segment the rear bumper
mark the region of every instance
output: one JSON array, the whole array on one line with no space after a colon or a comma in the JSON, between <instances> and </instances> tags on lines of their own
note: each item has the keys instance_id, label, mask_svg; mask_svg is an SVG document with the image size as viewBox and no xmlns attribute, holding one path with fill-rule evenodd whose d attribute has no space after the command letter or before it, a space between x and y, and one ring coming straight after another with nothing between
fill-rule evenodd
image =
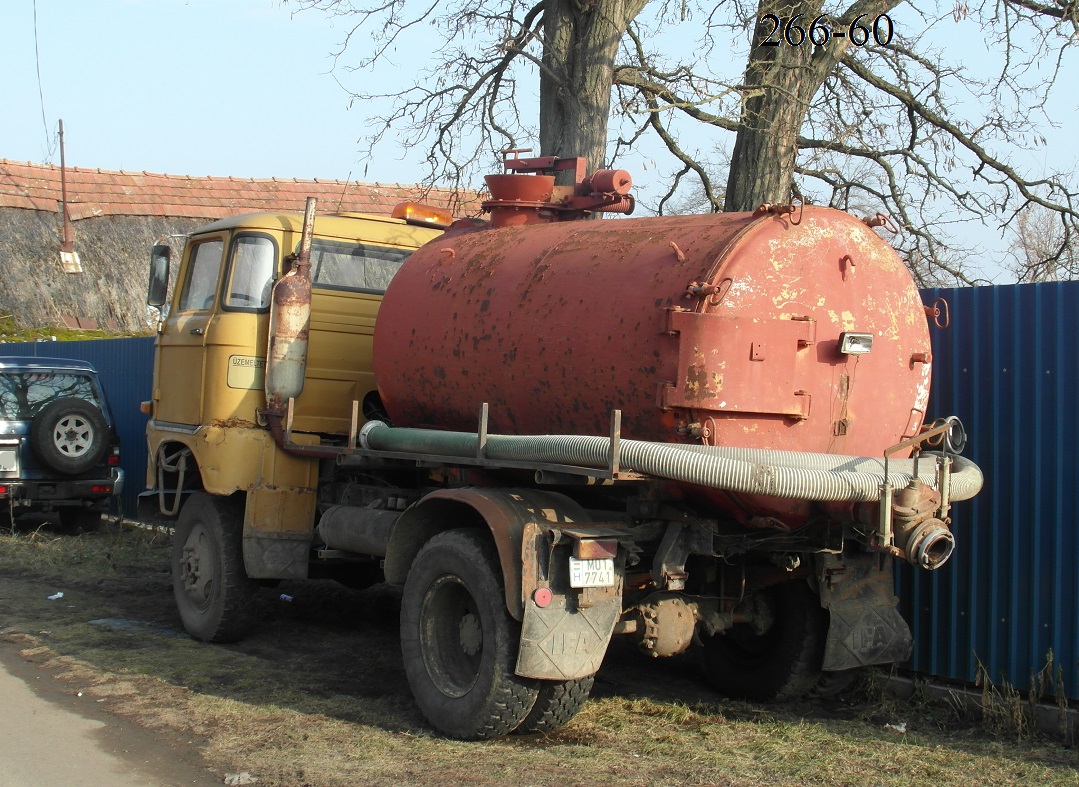
<instances>
[{"instance_id":1,"label":"rear bumper","mask_svg":"<svg viewBox=\"0 0 1079 787\"><path fill-rule=\"evenodd\" d=\"M125 478L124 470L113 467L110 478L83 479L31 480L24 479L8 481L0 480L0 500L10 499L10 504L14 507L50 508L54 506L83 505L87 502L98 503L103 507L111 497L121 495Z\"/></svg>"}]
</instances>

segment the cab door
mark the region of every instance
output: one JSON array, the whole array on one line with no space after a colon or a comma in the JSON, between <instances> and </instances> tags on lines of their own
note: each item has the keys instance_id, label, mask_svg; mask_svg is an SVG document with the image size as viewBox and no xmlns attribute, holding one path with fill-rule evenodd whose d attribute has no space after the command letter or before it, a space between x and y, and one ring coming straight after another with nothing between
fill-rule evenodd
<instances>
[{"instance_id":1,"label":"cab door","mask_svg":"<svg viewBox=\"0 0 1079 787\"><path fill-rule=\"evenodd\" d=\"M179 285L172 312L164 322L157 339L157 367L153 397L155 401L154 416L156 421L181 425L197 425L202 423L202 415L207 342L212 328L227 236L222 233L193 238L185 255L187 264L181 269Z\"/></svg>"}]
</instances>

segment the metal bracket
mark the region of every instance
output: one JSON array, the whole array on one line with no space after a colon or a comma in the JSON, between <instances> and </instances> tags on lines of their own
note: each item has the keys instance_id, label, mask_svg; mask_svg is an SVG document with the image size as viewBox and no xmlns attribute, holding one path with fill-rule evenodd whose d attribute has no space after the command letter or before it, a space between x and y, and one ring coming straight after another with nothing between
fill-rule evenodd
<instances>
[{"instance_id":1,"label":"metal bracket","mask_svg":"<svg viewBox=\"0 0 1079 787\"><path fill-rule=\"evenodd\" d=\"M489 406L487 402L483 402L480 407L478 420L477 445L476 457L481 460L485 458L488 439Z\"/></svg>"},{"instance_id":2,"label":"metal bracket","mask_svg":"<svg viewBox=\"0 0 1079 787\"><path fill-rule=\"evenodd\" d=\"M612 478L617 476L619 471L620 453L620 435L621 411L617 409L611 411L610 432L610 442L608 454L608 469Z\"/></svg>"},{"instance_id":3,"label":"metal bracket","mask_svg":"<svg viewBox=\"0 0 1079 787\"><path fill-rule=\"evenodd\" d=\"M349 451L356 450L357 443L359 408L359 402L353 399L352 406L348 444Z\"/></svg>"},{"instance_id":4,"label":"metal bracket","mask_svg":"<svg viewBox=\"0 0 1079 787\"><path fill-rule=\"evenodd\" d=\"M684 521L670 522L657 550L653 561L652 578L658 587L668 590L684 590L687 576L685 565L691 554L712 554L711 532L707 531L696 522L691 520Z\"/></svg>"}]
</instances>

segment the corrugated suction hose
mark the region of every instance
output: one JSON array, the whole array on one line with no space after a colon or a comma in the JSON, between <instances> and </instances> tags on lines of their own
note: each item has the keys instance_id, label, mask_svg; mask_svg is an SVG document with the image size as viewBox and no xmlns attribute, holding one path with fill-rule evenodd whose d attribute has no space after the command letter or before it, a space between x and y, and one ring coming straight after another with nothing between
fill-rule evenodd
<instances>
[{"instance_id":1,"label":"corrugated suction hose","mask_svg":"<svg viewBox=\"0 0 1079 787\"><path fill-rule=\"evenodd\" d=\"M620 465L624 469L707 487L747 494L827 502L877 502L884 479L884 460L879 458L758 449L693 446L629 440L620 441ZM484 454L494 460L546 462L596 468L607 467L610 442L605 436L530 436L488 435ZM479 437L474 433L391 427L373 420L361 430L361 446L374 450L476 457ZM970 499L981 489L983 479L980 469L971 461L954 456L949 499L956 501ZM889 460L889 480L896 489L908 485L914 471L914 460ZM931 485L936 481L935 462L922 459L919 466L919 481Z\"/></svg>"}]
</instances>

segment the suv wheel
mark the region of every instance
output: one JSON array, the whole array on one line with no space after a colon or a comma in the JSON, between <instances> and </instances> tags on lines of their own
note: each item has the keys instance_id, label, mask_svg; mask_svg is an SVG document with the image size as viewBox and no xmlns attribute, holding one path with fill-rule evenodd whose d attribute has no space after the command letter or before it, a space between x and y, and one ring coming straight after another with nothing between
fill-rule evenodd
<instances>
[{"instance_id":1,"label":"suv wheel","mask_svg":"<svg viewBox=\"0 0 1079 787\"><path fill-rule=\"evenodd\" d=\"M60 473L73 475L85 472L96 466L103 458L107 448L107 425L101 412L97 407L83 399L71 397L56 400L45 407L34 417L30 432L30 446L40 462Z\"/></svg>"}]
</instances>

